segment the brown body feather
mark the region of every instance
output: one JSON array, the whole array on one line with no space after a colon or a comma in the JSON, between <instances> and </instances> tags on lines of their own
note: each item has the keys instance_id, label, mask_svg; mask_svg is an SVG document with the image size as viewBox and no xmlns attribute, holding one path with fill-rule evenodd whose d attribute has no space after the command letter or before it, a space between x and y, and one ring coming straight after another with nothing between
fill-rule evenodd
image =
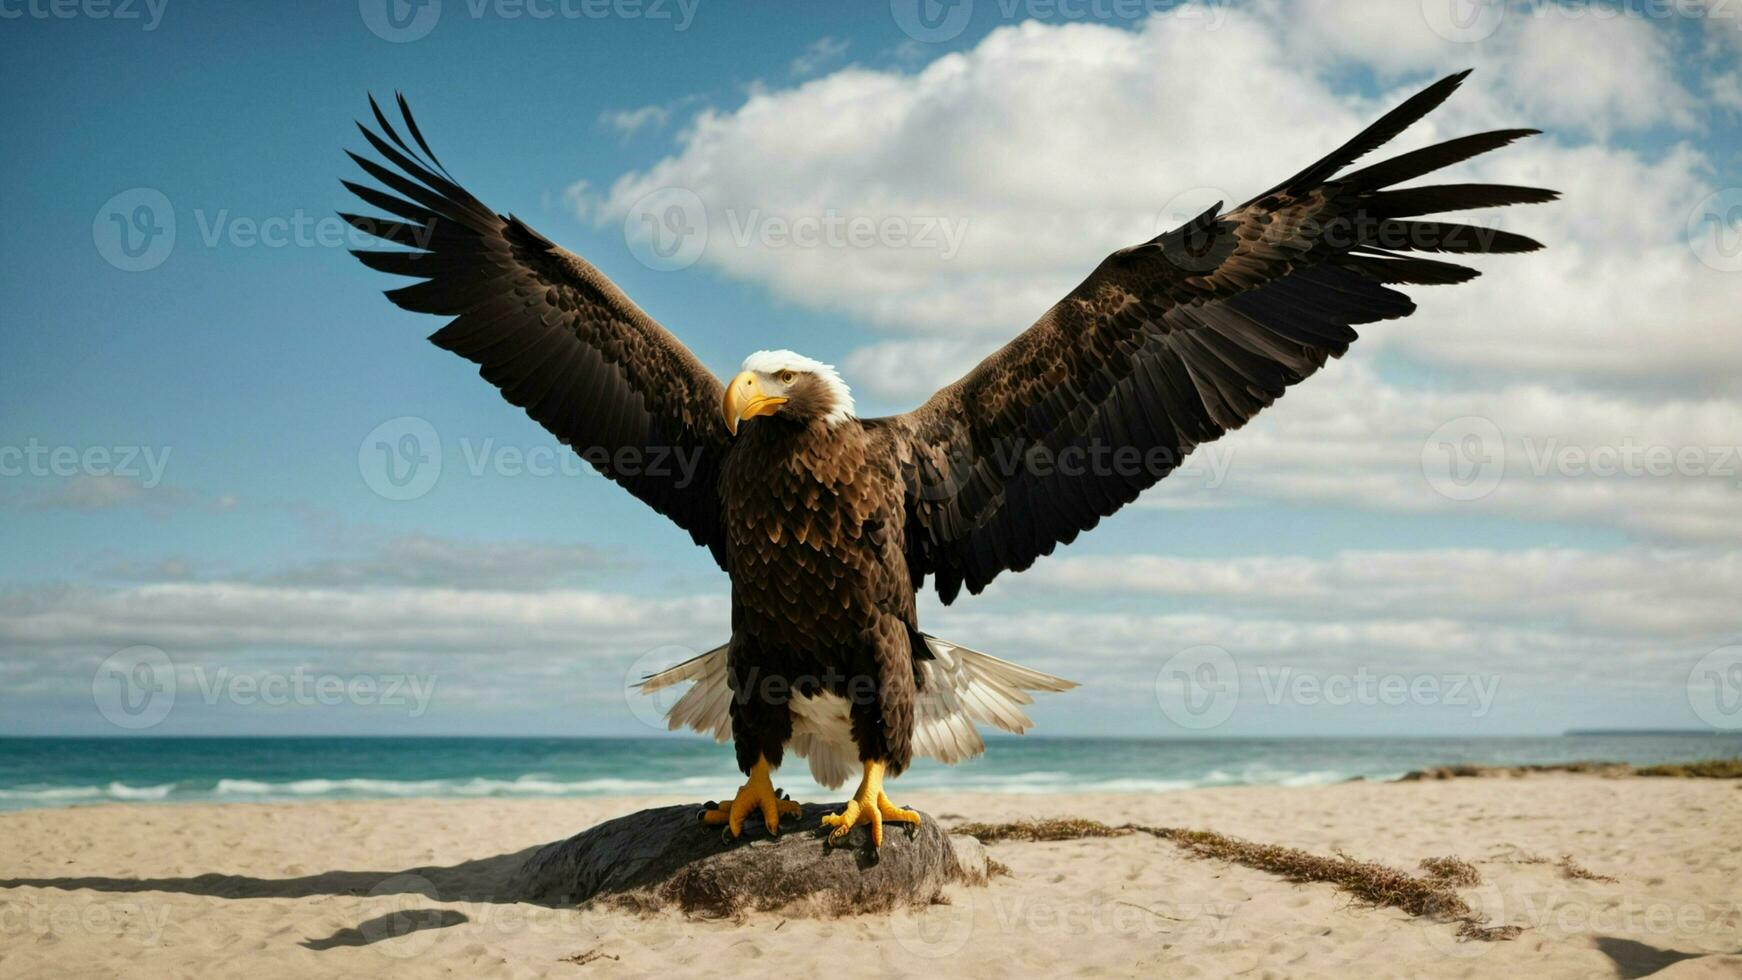
<instances>
[{"instance_id":1,"label":"brown body feather","mask_svg":"<svg viewBox=\"0 0 1742 980\"><path fill-rule=\"evenodd\" d=\"M816 418L802 423L771 416L745 425L723 471L720 485L734 602L729 678L734 692L733 732L740 763L747 768L760 753L777 765L792 730L788 699L825 692L848 700L855 742L863 759L885 759L896 772L910 760L916 655L925 656L918 640L914 591L905 565L904 496L900 474L885 445L855 419L831 426Z\"/></svg>"}]
</instances>

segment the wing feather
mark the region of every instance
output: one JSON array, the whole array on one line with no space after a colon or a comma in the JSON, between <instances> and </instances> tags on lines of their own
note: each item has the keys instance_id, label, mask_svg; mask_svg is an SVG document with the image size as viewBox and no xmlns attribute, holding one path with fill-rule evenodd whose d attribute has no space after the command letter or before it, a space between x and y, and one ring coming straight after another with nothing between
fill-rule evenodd
<instances>
[{"instance_id":1,"label":"wing feather","mask_svg":"<svg viewBox=\"0 0 1742 980\"><path fill-rule=\"evenodd\" d=\"M402 96L397 101L404 127L417 147L405 141L373 98L369 102L377 130L358 124L368 144L386 163L355 153L348 154L381 188L345 181L346 189L394 218L340 214L348 224L401 249L354 251L360 262L377 271L420 280L386 293L394 303L408 310L452 317L430 341L478 364L481 375L589 464L683 528L724 564L716 487L718 471L730 444L718 414L722 386L691 352L585 260L557 246L512 215L497 215L453 180L431 150ZM684 465L647 465L653 459L681 460Z\"/></svg>"}]
</instances>

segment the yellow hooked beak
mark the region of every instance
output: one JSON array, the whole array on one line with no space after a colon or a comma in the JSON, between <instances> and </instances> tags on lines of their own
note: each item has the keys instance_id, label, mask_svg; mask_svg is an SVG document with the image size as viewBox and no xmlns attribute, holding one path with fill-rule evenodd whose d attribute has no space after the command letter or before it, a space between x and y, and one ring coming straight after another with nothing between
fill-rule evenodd
<instances>
[{"instance_id":1,"label":"yellow hooked beak","mask_svg":"<svg viewBox=\"0 0 1742 980\"><path fill-rule=\"evenodd\" d=\"M788 402L789 398L765 394L755 373L750 371L743 371L733 378L726 388L722 407L723 416L729 432L735 436L740 422L747 419L771 414Z\"/></svg>"}]
</instances>

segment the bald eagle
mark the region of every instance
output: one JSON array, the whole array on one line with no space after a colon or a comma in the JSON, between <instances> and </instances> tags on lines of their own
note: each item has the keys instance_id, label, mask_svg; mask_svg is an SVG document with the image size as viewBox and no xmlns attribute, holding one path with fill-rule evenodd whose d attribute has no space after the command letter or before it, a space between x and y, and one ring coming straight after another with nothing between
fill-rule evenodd
<instances>
[{"instance_id":1,"label":"bald eagle","mask_svg":"<svg viewBox=\"0 0 1742 980\"><path fill-rule=\"evenodd\" d=\"M984 751L976 723L1021 733L1032 691L1063 691L1074 684L921 632L915 598L929 580L945 604L1053 552L1169 474L1193 448L1239 427L1358 338L1352 325L1409 315L1415 304L1394 286L1463 283L1475 269L1410 253L1513 253L1542 247L1520 234L1415 216L1554 200L1552 190L1490 184L1397 185L1538 132L1514 128L1451 139L1350 172L1346 168L1440 105L1469 72L1434 83L1313 164L1232 210L1213 207L1180 227L1112 254L1022 334L909 414L863 419L835 368L789 351L754 352L725 384L592 265L463 190L434 155L400 96L403 138L371 98L377 131L358 126L384 162L349 154L384 189L344 182L359 198L393 217L342 216L354 227L400 248L354 252L371 269L421 280L385 294L403 309L453 318L429 339L481 366L482 377L595 468L688 532L731 577L731 635L727 644L645 680L646 690L693 681L668 720L732 742L746 781L733 800L702 812L734 837L757 812L771 834L796 806L771 784L789 746L824 786L840 786L858 767L862 780L843 812L828 816L832 840L865 823L880 846L884 821L918 823L919 815L891 803L882 786L920 754L951 763ZM692 473L644 465L658 453L678 451L698 461Z\"/></svg>"}]
</instances>

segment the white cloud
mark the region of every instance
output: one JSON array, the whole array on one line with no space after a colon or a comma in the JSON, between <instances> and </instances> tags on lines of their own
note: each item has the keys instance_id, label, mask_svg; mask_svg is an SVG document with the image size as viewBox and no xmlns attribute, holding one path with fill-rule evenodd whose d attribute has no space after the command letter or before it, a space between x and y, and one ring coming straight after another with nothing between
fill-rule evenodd
<instances>
[{"instance_id":1,"label":"white cloud","mask_svg":"<svg viewBox=\"0 0 1742 980\"><path fill-rule=\"evenodd\" d=\"M624 564L589 546L507 541L487 542L462 541L416 534L393 538L365 555L322 560L278 571L262 579L268 584L340 587L387 585L429 586L468 589L528 590L547 588L612 567L621 569Z\"/></svg>"},{"instance_id":2,"label":"white cloud","mask_svg":"<svg viewBox=\"0 0 1742 980\"><path fill-rule=\"evenodd\" d=\"M841 59L849 47L849 42L843 39L827 36L818 39L807 46L801 54L793 59L790 65L790 73L795 76L808 76Z\"/></svg>"},{"instance_id":3,"label":"white cloud","mask_svg":"<svg viewBox=\"0 0 1742 980\"><path fill-rule=\"evenodd\" d=\"M671 640L710 613L725 630L724 598L638 599L624 595L569 589L534 592L405 587L347 588L279 586L225 581L155 583L111 590L77 587L55 587L8 595L0 605L0 640L13 650L119 647L146 642L174 650L311 649L474 653L507 650L577 653L627 649L628 637L646 637L643 648Z\"/></svg>"},{"instance_id":4,"label":"white cloud","mask_svg":"<svg viewBox=\"0 0 1742 980\"><path fill-rule=\"evenodd\" d=\"M1677 36L1663 20L1512 8L1493 38L1463 45L1433 33L1418 3L1360 7L1308 3L1236 8L1210 20L1183 12L1153 16L1134 31L1093 24L1020 24L994 31L971 50L944 55L913 73L847 68L791 88L759 90L736 110L703 112L673 155L582 199L588 216L617 222L647 193L669 185L690 188L706 203L711 235L703 261L792 301L914 336L858 352L848 364L890 365L907 352L948 347L964 366L1027 326L1111 250L1148 237L1183 216L1181 200L1237 202L1337 143L1423 83L1428 72L1480 66L1453 101L1398 142L1399 149L1485 128L1536 124L1551 133L1461 168L1450 179L1486 178L1556 187L1566 196L1558 205L1508 209L1499 222L1547 241L1548 252L1479 261L1487 276L1464 287L1414 290L1423 310L1404 325L1371 331L1394 348L1432 361L1516 374L1586 378L1613 385L1718 385L1742 368L1742 346L1727 341L1734 275L1703 266L1686 243L1690 215L1710 190L1710 160L1690 143L1649 154L1613 142L1619 133L1699 130L1700 106L1677 78ZM917 247L775 247L723 233L747 214L791 220L828 214L909 220L940 218L965 225L965 242L954 255ZM1372 98L1327 84L1359 65L1388 79L1384 97ZM911 398L923 387L903 376L881 390ZM1191 71L1207 44L1216 50L1215 71Z\"/></svg>"},{"instance_id":5,"label":"white cloud","mask_svg":"<svg viewBox=\"0 0 1742 980\"><path fill-rule=\"evenodd\" d=\"M1598 392L1571 392L1538 383L1492 388L1406 388L1385 383L1364 358L1330 364L1323 376L1300 386L1250 425L1193 454L1216 454L1158 484L1137 506L1161 506L1185 500L1224 505L1258 501L1327 503L1395 513L1423 513L1575 522L1626 530L1646 540L1742 544L1742 400L1731 398L1654 399ZM1492 484L1470 490L1447 483L1454 463L1462 475L1489 474Z\"/></svg>"},{"instance_id":6,"label":"white cloud","mask_svg":"<svg viewBox=\"0 0 1742 980\"><path fill-rule=\"evenodd\" d=\"M1323 68L1357 62L1390 79L1413 78L1428 70L1446 72L1474 67L1493 99L1527 115L1539 127L1607 135L1620 131L1697 127L1696 100L1677 79L1679 56L1670 18L1624 11L1613 5L1547 2L1473 3L1468 0L1422 0L1418 2L1355 5L1329 0L1269 0L1256 8L1304 62Z\"/></svg>"},{"instance_id":7,"label":"white cloud","mask_svg":"<svg viewBox=\"0 0 1742 980\"><path fill-rule=\"evenodd\" d=\"M1209 559L1151 555L1064 557L1040 565L1004 590L1019 596L1051 590L1178 597L1288 613L1305 619L1353 617L1447 619L1476 624L1527 626L1600 636L1642 637L1663 645L1698 643L1719 638L1737 626L1735 596L1742 594L1742 552L1622 550L1601 553L1578 549L1427 549L1412 551L1350 551L1328 558L1258 556Z\"/></svg>"},{"instance_id":8,"label":"white cloud","mask_svg":"<svg viewBox=\"0 0 1742 980\"><path fill-rule=\"evenodd\" d=\"M671 111L669 107L656 104L650 104L631 109L609 110L601 114L601 123L626 135L632 135L645 128L662 128L669 122Z\"/></svg>"}]
</instances>

